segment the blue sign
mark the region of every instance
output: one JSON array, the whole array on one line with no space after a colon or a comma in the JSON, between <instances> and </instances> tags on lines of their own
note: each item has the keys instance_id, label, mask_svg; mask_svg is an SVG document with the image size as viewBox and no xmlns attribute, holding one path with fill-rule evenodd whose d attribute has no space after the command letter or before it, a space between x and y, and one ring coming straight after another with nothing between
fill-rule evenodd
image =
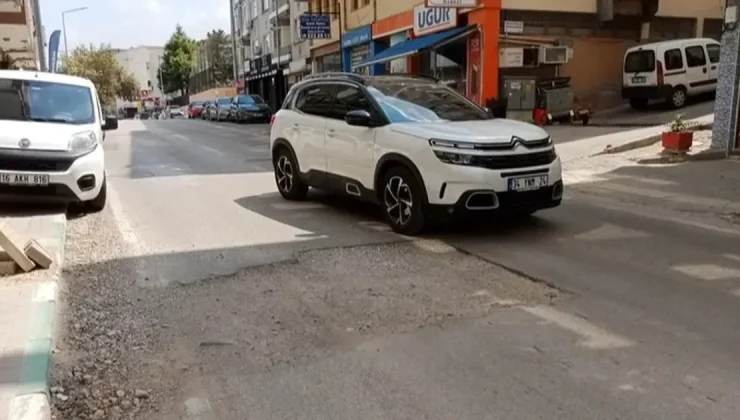
<instances>
[{"instance_id":1,"label":"blue sign","mask_svg":"<svg viewBox=\"0 0 740 420\"><path fill-rule=\"evenodd\" d=\"M367 25L347 32L342 35L342 48L347 48L362 44L369 43L372 39L372 25Z\"/></svg>"},{"instance_id":2,"label":"blue sign","mask_svg":"<svg viewBox=\"0 0 740 420\"><path fill-rule=\"evenodd\" d=\"M61 32L60 30L54 30L51 35L48 44L48 62L49 72L56 73L58 69L58 62L59 44Z\"/></svg>"},{"instance_id":3,"label":"blue sign","mask_svg":"<svg viewBox=\"0 0 740 420\"><path fill-rule=\"evenodd\" d=\"M331 39L331 24L329 15L317 14L303 14L299 16L299 26L301 39Z\"/></svg>"}]
</instances>

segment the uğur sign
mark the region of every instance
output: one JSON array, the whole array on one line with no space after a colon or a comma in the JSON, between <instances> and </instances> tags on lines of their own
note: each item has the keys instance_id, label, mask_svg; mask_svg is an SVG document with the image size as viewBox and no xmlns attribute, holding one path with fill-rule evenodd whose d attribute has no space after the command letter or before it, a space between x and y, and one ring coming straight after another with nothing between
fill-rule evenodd
<instances>
[{"instance_id":1,"label":"u\u011fur sign","mask_svg":"<svg viewBox=\"0 0 740 420\"><path fill-rule=\"evenodd\" d=\"M457 10L449 8L429 8L422 5L414 7L414 28L413 26L414 35L418 37L447 29L453 28L457 26Z\"/></svg>"}]
</instances>

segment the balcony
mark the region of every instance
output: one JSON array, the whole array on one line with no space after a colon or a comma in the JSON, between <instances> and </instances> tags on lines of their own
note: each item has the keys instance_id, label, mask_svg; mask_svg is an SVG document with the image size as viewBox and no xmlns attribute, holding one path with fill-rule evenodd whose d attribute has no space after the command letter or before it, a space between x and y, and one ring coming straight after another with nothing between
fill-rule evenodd
<instances>
[{"instance_id":1,"label":"balcony","mask_svg":"<svg viewBox=\"0 0 740 420\"><path fill-rule=\"evenodd\" d=\"M272 3L274 7L276 4L276 10L272 10L269 15L269 21L272 25L279 26L290 26L290 8L288 0L277 0Z\"/></svg>"},{"instance_id":2,"label":"balcony","mask_svg":"<svg viewBox=\"0 0 740 420\"><path fill-rule=\"evenodd\" d=\"M613 21L617 16L626 17L636 17L640 19L644 22L648 22L657 13L659 6L659 0L596 0L599 17L602 22Z\"/></svg>"},{"instance_id":3,"label":"balcony","mask_svg":"<svg viewBox=\"0 0 740 420\"><path fill-rule=\"evenodd\" d=\"M272 63L274 65L286 64L290 62L292 58L292 49L291 45L283 45L278 50L278 54L273 54Z\"/></svg>"}]
</instances>

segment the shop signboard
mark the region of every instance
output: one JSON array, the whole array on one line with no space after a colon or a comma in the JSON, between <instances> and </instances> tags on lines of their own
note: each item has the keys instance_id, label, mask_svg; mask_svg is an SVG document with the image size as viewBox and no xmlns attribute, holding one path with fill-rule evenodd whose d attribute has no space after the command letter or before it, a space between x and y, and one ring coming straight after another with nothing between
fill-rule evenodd
<instances>
[{"instance_id":1,"label":"shop signboard","mask_svg":"<svg viewBox=\"0 0 740 420\"><path fill-rule=\"evenodd\" d=\"M423 5L419 5L414 8L414 23L413 30L415 36L419 37L443 30L453 28L457 26L457 9L451 8L431 8Z\"/></svg>"},{"instance_id":2,"label":"shop signboard","mask_svg":"<svg viewBox=\"0 0 740 420\"><path fill-rule=\"evenodd\" d=\"M321 14L303 14L299 16L299 30L301 39L331 39L331 23L329 15Z\"/></svg>"},{"instance_id":3,"label":"shop signboard","mask_svg":"<svg viewBox=\"0 0 740 420\"><path fill-rule=\"evenodd\" d=\"M478 6L478 0L426 0L425 6L431 8L452 8L457 9L474 8Z\"/></svg>"},{"instance_id":4,"label":"shop signboard","mask_svg":"<svg viewBox=\"0 0 740 420\"><path fill-rule=\"evenodd\" d=\"M342 48L347 48L359 45L366 44L370 42L372 38L372 25L368 25L346 32L342 37Z\"/></svg>"}]
</instances>

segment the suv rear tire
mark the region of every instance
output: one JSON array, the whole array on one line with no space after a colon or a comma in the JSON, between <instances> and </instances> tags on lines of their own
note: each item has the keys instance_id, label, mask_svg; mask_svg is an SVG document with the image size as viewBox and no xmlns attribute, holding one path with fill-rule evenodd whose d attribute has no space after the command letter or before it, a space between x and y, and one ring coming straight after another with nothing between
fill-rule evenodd
<instances>
[{"instance_id":1,"label":"suv rear tire","mask_svg":"<svg viewBox=\"0 0 740 420\"><path fill-rule=\"evenodd\" d=\"M416 235L422 232L425 226L425 201L422 188L409 170L402 166L393 166L384 175L380 197L384 218L394 232L406 235Z\"/></svg>"},{"instance_id":2,"label":"suv rear tire","mask_svg":"<svg viewBox=\"0 0 740 420\"><path fill-rule=\"evenodd\" d=\"M298 166L292 153L285 147L279 147L276 151L273 162L276 185L280 194L287 200L296 201L304 200L307 195L309 187L300 179Z\"/></svg>"}]
</instances>

